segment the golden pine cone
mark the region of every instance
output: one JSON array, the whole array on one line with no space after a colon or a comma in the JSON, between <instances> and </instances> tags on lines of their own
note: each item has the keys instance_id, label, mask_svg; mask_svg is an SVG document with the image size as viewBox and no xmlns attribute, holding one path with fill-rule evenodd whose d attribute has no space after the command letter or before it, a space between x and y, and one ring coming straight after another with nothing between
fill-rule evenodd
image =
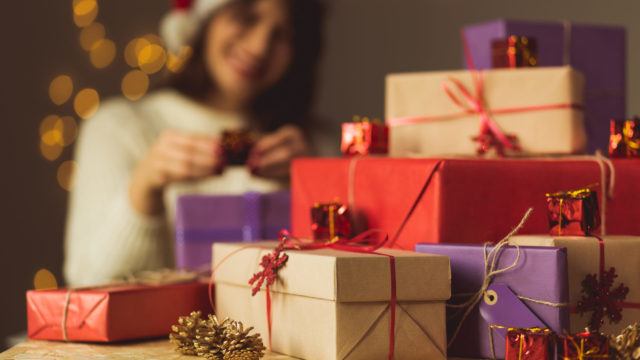
<instances>
[{"instance_id":1,"label":"golden pine cone","mask_svg":"<svg viewBox=\"0 0 640 360\"><path fill-rule=\"evenodd\" d=\"M218 319L215 315L209 315L208 319L204 322L204 326L197 331L195 336L194 345L197 355L212 360L222 359L223 354L221 346L224 339L224 330L229 322L228 318L221 322Z\"/></svg>"},{"instance_id":2,"label":"golden pine cone","mask_svg":"<svg viewBox=\"0 0 640 360\"><path fill-rule=\"evenodd\" d=\"M173 325L171 328L171 332L169 336L170 342L176 345L176 351L186 355L196 355L197 353L193 342L197 332L204 327L204 321L201 317L201 311L196 311L187 316L183 316L178 319L178 324Z\"/></svg>"},{"instance_id":3,"label":"golden pine cone","mask_svg":"<svg viewBox=\"0 0 640 360\"><path fill-rule=\"evenodd\" d=\"M621 360L640 360L640 323L636 323L625 328L620 335L611 337L611 346L614 350L616 354L616 359Z\"/></svg>"},{"instance_id":4,"label":"golden pine cone","mask_svg":"<svg viewBox=\"0 0 640 360\"><path fill-rule=\"evenodd\" d=\"M225 328L223 334L223 341L221 345L221 348L224 360L256 360L262 358L264 355L265 347L259 334L255 334L249 335L253 328L253 327L245 329L243 323L236 321L230 321Z\"/></svg>"}]
</instances>

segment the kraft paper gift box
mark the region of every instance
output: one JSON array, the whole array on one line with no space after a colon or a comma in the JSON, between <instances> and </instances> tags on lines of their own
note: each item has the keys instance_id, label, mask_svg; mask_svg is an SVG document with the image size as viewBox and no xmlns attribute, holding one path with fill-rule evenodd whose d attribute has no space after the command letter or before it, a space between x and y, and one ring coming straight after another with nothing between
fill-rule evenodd
<instances>
[{"instance_id":1,"label":"kraft paper gift box","mask_svg":"<svg viewBox=\"0 0 640 360\"><path fill-rule=\"evenodd\" d=\"M242 195L186 195L178 198L176 213L176 235L175 250L177 267L181 269L209 269L211 261L211 245L215 242L254 242L261 239L276 238L280 230L289 227L290 219L290 193L285 191L265 194L257 193L249 193Z\"/></svg>"},{"instance_id":2,"label":"kraft paper gift box","mask_svg":"<svg viewBox=\"0 0 640 360\"><path fill-rule=\"evenodd\" d=\"M608 127L610 118L623 118L626 114L626 87L627 55L626 32L625 27L563 22L545 22L501 19L470 25L464 28L464 35L476 69L491 69L491 43L494 39L505 38L511 35L525 36L535 39L538 51L537 62L541 67L569 65L582 73L586 77L585 98L585 123L588 140L588 152L593 153L597 148L606 153L608 142Z\"/></svg>"},{"instance_id":3,"label":"kraft paper gift box","mask_svg":"<svg viewBox=\"0 0 640 360\"><path fill-rule=\"evenodd\" d=\"M151 286L147 285L127 285L70 290L67 304L68 289L46 290L33 290L27 292L27 313L28 335L29 339L46 340L64 340L84 342L111 342L168 336L172 324L176 323L179 316L188 315L191 311L201 310L205 314L210 312L208 289L208 283L198 281L180 284ZM66 325L62 324L66 307ZM63 326L66 331L66 340L64 335Z\"/></svg>"},{"instance_id":4,"label":"kraft paper gift box","mask_svg":"<svg viewBox=\"0 0 640 360\"><path fill-rule=\"evenodd\" d=\"M272 351L306 359L387 359L389 350L390 261L387 256L323 249L308 251L286 251L289 257L287 263L278 273L279 280L271 287ZM449 261L447 257L392 250L380 250L386 254L394 255L396 263L397 299L395 329L395 359L446 359L445 301L450 295L450 276ZM254 327L268 344L266 297L264 289L252 297L252 291L247 282L258 269L261 258L276 246L276 242L267 242L239 251L241 244L220 243L214 244L214 257L217 312L219 316L232 318Z\"/></svg>"},{"instance_id":5,"label":"kraft paper gift box","mask_svg":"<svg viewBox=\"0 0 640 360\"><path fill-rule=\"evenodd\" d=\"M546 193L579 188L592 184L609 183L609 171L602 177L600 164L592 158L570 159L460 159L337 158L333 159L301 159L294 161L292 168L292 234L306 238L312 237L310 210L314 204L338 200L350 206L355 217L367 219L365 228L379 229L393 238L398 234L395 245L402 249L412 250L416 243L481 243L498 240L511 230L528 208L533 207L535 211L520 234L535 234L548 233L548 223ZM606 213L606 227L608 233L640 235L640 221L630 221L629 209L640 202L640 160L614 160L615 185L612 196L601 210ZM416 208L399 234L398 230L416 201ZM432 178L421 199L419 195L431 174ZM599 199L602 194L598 187Z\"/></svg>"},{"instance_id":6,"label":"kraft paper gift box","mask_svg":"<svg viewBox=\"0 0 640 360\"><path fill-rule=\"evenodd\" d=\"M507 246L497 253L497 257L489 256L488 263L496 259L496 270L508 269L492 279L484 297L473 307L469 316L464 320L462 315L466 309L449 307L447 311L447 331L451 345L448 349L449 356L468 358L493 358L494 352L497 358L504 358L505 350L506 329L499 330L491 327L518 328L548 328L561 335L569 326L569 309L565 306L554 306L568 303L567 274L567 255L565 250L557 248L515 247ZM489 253L493 248L480 245L434 244L419 244L415 247L417 252L448 256L451 260L452 282L452 293L451 304L462 304L481 289L486 274L485 253ZM453 335L460 326L459 335L454 339ZM488 298L491 293L494 297Z\"/></svg>"},{"instance_id":7,"label":"kraft paper gift box","mask_svg":"<svg viewBox=\"0 0 640 360\"><path fill-rule=\"evenodd\" d=\"M640 321L640 237L628 236L603 236L603 246L601 251L599 240L594 237L563 237L547 235L531 235L527 236L516 236L509 240L512 244L547 247L565 247L568 253L569 299L572 307L576 307L584 295L582 282L588 274L599 275L600 271L600 264L602 260L604 271L609 271L613 266L617 276L614 280L610 290L612 291L621 285L628 288L628 293L624 299L611 299L613 306L606 304L610 310L618 306L621 311L622 319L616 324L609 321L605 315L601 330L606 334L617 334L628 325ZM592 311L586 311L582 316L577 309L571 313L571 329L573 333L580 332L587 327L595 331L594 326L590 325Z\"/></svg>"},{"instance_id":8,"label":"kraft paper gift box","mask_svg":"<svg viewBox=\"0 0 640 360\"><path fill-rule=\"evenodd\" d=\"M480 115L474 110L475 104L469 104L463 92L468 91L475 101L483 104L493 122L507 136L515 136L522 152L508 151L508 154L528 155L573 154L584 152L586 144L583 111L579 108L583 103L584 79L581 74L568 67L488 70L482 71L479 76L483 79L483 98L476 96L472 71L449 71L395 74L388 75L386 82L386 120L390 127L390 155L395 157L477 155L478 143L473 139L480 134L481 124ZM453 81L459 81L465 89L459 88ZM443 89L444 84L448 86L450 91Z\"/></svg>"}]
</instances>

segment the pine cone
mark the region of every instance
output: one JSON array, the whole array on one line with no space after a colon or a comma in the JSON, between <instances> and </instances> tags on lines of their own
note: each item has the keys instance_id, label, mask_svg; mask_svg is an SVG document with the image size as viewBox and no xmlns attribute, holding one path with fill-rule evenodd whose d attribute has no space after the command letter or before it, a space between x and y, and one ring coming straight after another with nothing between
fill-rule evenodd
<instances>
[{"instance_id":1,"label":"pine cone","mask_svg":"<svg viewBox=\"0 0 640 360\"><path fill-rule=\"evenodd\" d=\"M198 331L199 331L205 326L204 321L201 317L201 311L191 312L190 316L179 317L178 324L171 326L171 332L169 336L170 342L176 345L176 351L186 355L196 355L197 353L193 342Z\"/></svg>"},{"instance_id":2,"label":"pine cone","mask_svg":"<svg viewBox=\"0 0 640 360\"><path fill-rule=\"evenodd\" d=\"M248 335L253 329L253 327L245 329L243 323L236 321L230 321L228 325L225 328L223 334L223 341L221 347L223 357L222 360L260 360L264 355L265 347L259 334Z\"/></svg>"},{"instance_id":3,"label":"pine cone","mask_svg":"<svg viewBox=\"0 0 640 360\"><path fill-rule=\"evenodd\" d=\"M621 360L640 360L640 323L636 323L636 324L628 326L620 335L611 337L611 346L614 350L616 354L616 359Z\"/></svg>"},{"instance_id":4,"label":"pine cone","mask_svg":"<svg viewBox=\"0 0 640 360\"><path fill-rule=\"evenodd\" d=\"M221 346L223 342L224 332L230 321L226 319L221 323L215 315L209 315L209 318L204 322L204 326L198 329L195 336L195 340L193 341L196 352L196 354L210 360L219 360L223 357Z\"/></svg>"}]
</instances>

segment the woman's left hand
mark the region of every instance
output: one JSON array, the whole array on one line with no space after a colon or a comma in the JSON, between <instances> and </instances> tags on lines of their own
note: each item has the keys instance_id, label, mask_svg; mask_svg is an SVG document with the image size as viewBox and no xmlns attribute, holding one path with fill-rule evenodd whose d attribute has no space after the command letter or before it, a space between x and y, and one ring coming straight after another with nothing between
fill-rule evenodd
<instances>
[{"instance_id":1,"label":"woman's left hand","mask_svg":"<svg viewBox=\"0 0 640 360\"><path fill-rule=\"evenodd\" d=\"M286 125L273 133L265 135L255 144L248 162L248 164L254 174L265 177L280 179L285 178L289 176L289 168L292 160L297 157L305 156L310 154L310 147L305 136L299 127L291 125Z\"/></svg>"}]
</instances>

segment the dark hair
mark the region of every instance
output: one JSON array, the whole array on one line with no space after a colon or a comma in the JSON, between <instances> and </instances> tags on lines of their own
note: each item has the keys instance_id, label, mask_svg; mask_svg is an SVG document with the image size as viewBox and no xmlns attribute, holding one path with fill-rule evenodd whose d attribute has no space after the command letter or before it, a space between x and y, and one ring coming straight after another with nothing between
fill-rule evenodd
<instances>
[{"instance_id":1,"label":"dark hair","mask_svg":"<svg viewBox=\"0 0 640 360\"><path fill-rule=\"evenodd\" d=\"M310 114L315 94L315 86L317 75L317 70L322 50L323 40L324 6L320 0L287 0L287 4L290 15L293 32L292 44L293 50L292 61L287 71L281 80L271 88L256 97L250 109L253 125L264 131L272 131L285 124L292 124L309 129ZM207 70L204 57L206 33L207 26L203 26L192 47L193 53L181 72L169 79L168 85L187 96L199 100L204 100L214 87ZM249 5L258 0L231 0L228 6L241 5Z\"/></svg>"}]
</instances>

